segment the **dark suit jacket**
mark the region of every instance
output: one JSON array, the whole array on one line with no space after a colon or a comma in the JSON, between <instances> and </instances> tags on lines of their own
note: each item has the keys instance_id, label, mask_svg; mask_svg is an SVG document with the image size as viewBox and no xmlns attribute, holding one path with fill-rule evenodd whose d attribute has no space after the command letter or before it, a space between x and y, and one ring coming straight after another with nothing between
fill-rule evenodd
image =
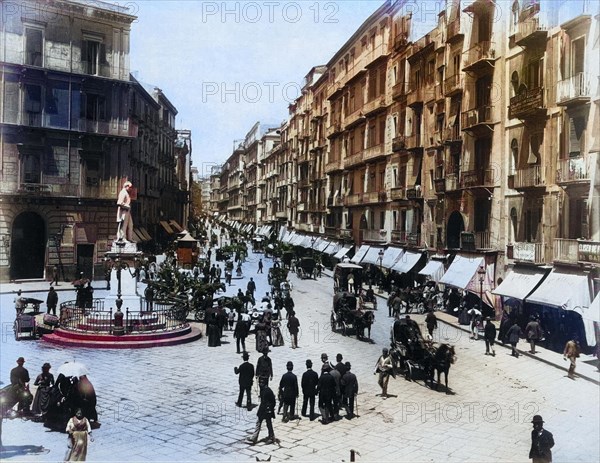
<instances>
[{"instance_id":1,"label":"dark suit jacket","mask_svg":"<svg viewBox=\"0 0 600 463\"><path fill-rule=\"evenodd\" d=\"M531 434L532 440L532 444L531 449L529 454L529 458L541 458L545 459L550 462L552 461L552 454L551 449L554 445L553 434L543 428L541 435L534 429Z\"/></svg>"},{"instance_id":2,"label":"dark suit jacket","mask_svg":"<svg viewBox=\"0 0 600 463\"><path fill-rule=\"evenodd\" d=\"M346 397L352 397L357 394L358 390L358 384L357 380L356 375L349 371L344 374L341 380L341 384L343 392Z\"/></svg>"},{"instance_id":3,"label":"dark suit jacket","mask_svg":"<svg viewBox=\"0 0 600 463\"><path fill-rule=\"evenodd\" d=\"M335 369L340 372L341 377L343 377L347 370L345 365L343 362L339 362L335 365Z\"/></svg>"},{"instance_id":4,"label":"dark suit jacket","mask_svg":"<svg viewBox=\"0 0 600 463\"><path fill-rule=\"evenodd\" d=\"M256 371L256 376L272 377L273 375L272 362L270 357L260 356L257 362Z\"/></svg>"},{"instance_id":5,"label":"dark suit jacket","mask_svg":"<svg viewBox=\"0 0 600 463\"><path fill-rule=\"evenodd\" d=\"M336 382L333 376L328 372L322 374L319 380L318 388L320 397L330 398L331 397L335 397L336 391L336 386L337 388Z\"/></svg>"},{"instance_id":6,"label":"dark suit jacket","mask_svg":"<svg viewBox=\"0 0 600 463\"><path fill-rule=\"evenodd\" d=\"M239 374L239 385L242 387L248 387L252 386L254 377L254 371L255 373L254 366L250 363L246 361L240 365L238 369L236 374Z\"/></svg>"},{"instance_id":7,"label":"dark suit jacket","mask_svg":"<svg viewBox=\"0 0 600 463\"><path fill-rule=\"evenodd\" d=\"M261 393L261 401L257 413L257 417L260 419L264 419L270 417L275 419L275 404L276 406L275 396L272 390L267 386L265 386Z\"/></svg>"},{"instance_id":8,"label":"dark suit jacket","mask_svg":"<svg viewBox=\"0 0 600 463\"><path fill-rule=\"evenodd\" d=\"M311 369L304 372L302 377L301 384L303 395L310 396L316 395L318 391L317 389L319 380L319 376L315 371Z\"/></svg>"},{"instance_id":9,"label":"dark suit jacket","mask_svg":"<svg viewBox=\"0 0 600 463\"><path fill-rule=\"evenodd\" d=\"M296 375L292 372L288 370L282 377L280 381L279 388L281 395L282 399L290 399L298 397L298 383Z\"/></svg>"},{"instance_id":10,"label":"dark suit jacket","mask_svg":"<svg viewBox=\"0 0 600 463\"><path fill-rule=\"evenodd\" d=\"M484 332L484 338L488 340L495 340L497 331L495 325L490 322L485 325Z\"/></svg>"},{"instance_id":11,"label":"dark suit jacket","mask_svg":"<svg viewBox=\"0 0 600 463\"><path fill-rule=\"evenodd\" d=\"M288 329L291 334L296 334L298 333L300 324L298 319L294 316L290 316L290 317L287 324Z\"/></svg>"}]
</instances>

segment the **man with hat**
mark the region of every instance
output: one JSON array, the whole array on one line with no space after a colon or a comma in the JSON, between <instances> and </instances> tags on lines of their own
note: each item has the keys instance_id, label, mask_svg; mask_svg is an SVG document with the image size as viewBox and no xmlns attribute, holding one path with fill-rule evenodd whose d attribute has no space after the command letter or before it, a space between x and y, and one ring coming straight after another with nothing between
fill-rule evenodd
<instances>
[{"instance_id":1,"label":"man with hat","mask_svg":"<svg viewBox=\"0 0 600 463\"><path fill-rule=\"evenodd\" d=\"M256 367L256 376L260 384L261 379L263 379L268 386L268 381L273 379L272 361L268 355L270 351L268 347L264 347L263 351L263 356L259 357Z\"/></svg>"},{"instance_id":2,"label":"man with hat","mask_svg":"<svg viewBox=\"0 0 600 463\"><path fill-rule=\"evenodd\" d=\"M287 422L291 419L294 419L294 413L297 397L299 396L298 387L298 383L296 375L293 372L293 362L288 361L286 365L287 371L281 378L279 386L279 395L283 403L283 422Z\"/></svg>"},{"instance_id":3,"label":"man with hat","mask_svg":"<svg viewBox=\"0 0 600 463\"><path fill-rule=\"evenodd\" d=\"M336 383L334 377L329 373L332 369L328 362L323 364L322 371L318 384L319 402L319 408L322 416L321 423L324 425L334 421L334 399L336 391Z\"/></svg>"},{"instance_id":4,"label":"man with hat","mask_svg":"<svg viewBox=\"0 0 600 463\"><path fill-rule=\"evenodd\" d=\"M314 412L316 394L318 393L318 389L319 375L312 369L313 363L309 358L306 362L307 369L304 373L301 380L301 385L303 392L303 401L301 415L306 417L307 407L310 403L310 412L309 416L311 421L315 419L316 416Z\"/></svg>"},{"instance_id":5,"label":"man with hat","mask_svg":"<svg viewBox=\"0 0 600 463\"><path fill-rule=\"evenodd\" d=\"M251 388L253 384L254 374L254 366L249 361L249 353L244 351L242 356L243 362L240 366L234 368L234 372L239 375L239 392L238 399L235 406L241 407L244 393L246 393L247 403L247 409L250 410L252 406L251 401Z\"/></svg>"},{"instance_id":6,"label":"man with hat","mask_svg":"<svg viewBox=\"0 0 600 463\"><path fill-rule=\"evenodd\" d=\"M344 375L341 380L341 385L343 389L344 404L343 404L346 411L346 418L351 420L354 416L354 405L355 397L358 392L358 384L357 380L356 375L351 372L351 366L350 362L345 362L345 367L346 371Z\"/></svg>"},{"instance_id":7,"label":"man with hat","mask_svg":"<svg viewBox=\"0 0 600 463\"><path fill-rule=\"evenodd\" d=\"M382 348L382 354L379 358L376 364L376 369L374 373L379 375L378 383L382 390L381 396L384 398L388 398L387 389L390 375L392 371L393 366L391 357L387 348Z\"/></svg>"},{"instance_id":8,"label":"man with hat","mask_svg":"<svg viewBox=\"0 0 600 463\"><path fill-rule=\"evenodd\" d=\"M13 390L18 398L19 396L18 409L17 407L18 412L25 415L30 414L30 407L33 397L29 390L29 385L30 379L28 371L23 365L25 361L24 357L20 357L16 360L18 366L12 369L10 373L10 379Z\"/></svg>"},{"instance_id":9,"label":"man with hat","mask_svg":"<svg viewBox=\"0 0 600 463\"><path fill-rule=\"evenodd\" d=\"M531 449L528 456L532 459L533 463L548 463L552 461L552 454L551 450L554 445L553 434L543 428L543 418L539 415L535 415L532 420L533 428L531 435L532 441Z\"/></svg>"},{"instance_id":10,"label":"man with hat","mask_svg":"<svg viewBox=\"0 0 600 463\"><path fill-rule=\"evenodd\" d=\"M486 317L486 324L484 328L484 338L486 349L485 355L490 355L490 349L491 351L491 355L495 357L494 345L497 331L495 326L490 317Z\"/></svg>"},{"instance_id":11,"label":"man with hat","mask_svg":"<svg viewBox=\"0 0 600 463\"><path fill-rule=\"evenodd\" d=\"M326 353L322 353L321 356L322 366L321 371L323 371L324 367L327 366L330 370L334 368L334 367L328 360L328 356Z\"/></svg>"},{"instance_id":12,"label":"man with hat","mask_svg":"<svg viewBox=\"0 0 600 463\"><path fill-rule=\"evenodd\" d=\"M245 440L253 446L257 443L263 420L264 422L265 420L269 434L265 444L271 444L276 442L272 422L275 417L275 395L268 385L268 382L265 377L259 378L260 394L260 404L257 413L257 420L254 433Z\"/></svg>"}]
</instances>

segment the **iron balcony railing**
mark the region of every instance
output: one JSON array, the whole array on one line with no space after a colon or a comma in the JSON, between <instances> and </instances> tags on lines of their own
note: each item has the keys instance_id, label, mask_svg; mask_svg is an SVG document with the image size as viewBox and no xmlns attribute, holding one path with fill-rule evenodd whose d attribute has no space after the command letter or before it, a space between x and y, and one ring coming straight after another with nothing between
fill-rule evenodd
<instances>
[{"instance_id":1,"label":"iron balcony railing","mask_svg":"<svg viewBox=\"0 0 600 463\"><path fill-rule=\"evenodd\" d=\"M556 182L560 184L565 183L588 181L590 180L590 176L588 166L587 167L588 160L586 156L571 157L573 158L559 160L557 165Z\"/></svg>"},{"instance_id":2,"label":"iron balcony railing","mask_svg":"<svg viewBox=\"0 0 600 463\"><path fill-rule=\"evenodd\" d=\"M589 98L591 95L588 75L582 72L581 72L559 82L557 86L557 101L559 104L568 102L572 100Z\"/></svg>"},{"instance_id":3,"label":"iron balcony railing","mask_svg":"<svg viewBox=\"0 0 600 463\"><path fill-rule=\"evenodd\" d=\"M544 168L539 165L535 165L522 169L516 169L514 176L514 183L513 187L516 189L521 188L536 187L540 187L545 185L545 181Z\"/></svg>"}]
</instances>

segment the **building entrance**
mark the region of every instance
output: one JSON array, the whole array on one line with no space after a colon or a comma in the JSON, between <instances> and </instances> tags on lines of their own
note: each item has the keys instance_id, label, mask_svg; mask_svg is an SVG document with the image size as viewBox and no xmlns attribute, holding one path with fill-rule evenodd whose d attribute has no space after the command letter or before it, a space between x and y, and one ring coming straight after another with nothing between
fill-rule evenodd
<instances>
[{"instance_id":1,"label":"building entrance","mask_svg":"<svg viewBox=\"0 0 600 463\"><path fill-rule=\"evenodd\" d=\"M46 236L45 223L41 216L34 212L28 212L22 213L15 218L12 229L11 238L10 278L14 280L25 279L35 279L44 277L45 252L46 248Z\"/></svg>"}]
</instances>

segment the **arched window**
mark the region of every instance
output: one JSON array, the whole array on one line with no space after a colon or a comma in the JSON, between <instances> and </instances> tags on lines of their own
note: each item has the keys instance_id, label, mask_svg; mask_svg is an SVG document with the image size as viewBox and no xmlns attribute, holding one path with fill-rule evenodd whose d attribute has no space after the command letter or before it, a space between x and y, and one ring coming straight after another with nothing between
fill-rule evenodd
<instances>
[{"instance_id":1,"label":"arched window","mask_svg":"<svg viewBox=\"0 0 600 463\"><path fill-rule=\"evenodd\" d=\"M519 1L515 0L512 5L511 12L512 13L511 20L511 27L513 31L516 31L517 26L519 18Z\"/></svg>"},{"instance_id":2,"label":"arched window","mask_svg":"<svg viewBox=\"0 0 600 463\"><path fill-rule=\"evenodd\" d=\"M513 91L513 96L515 96L517 94L519 86L519 78L518 73L519 72L515 71L511 74L511 83Z\"/></svg>"},{"instance_id":3,"label":"arched window","mask_svg":"<svg viewBox=\"0 0 600 463\"><path fill-rule=\"evenodd\" d=\"M519 150L518 142L514 137L511 142L511 155L509 158L509 175L514 175L517 167L518 166Z\"/></svg>"},{"instance_id":4,"label":"arched window","mask_svg":"<svg viewBox=\"0 0 600 463\"><path fill-rule=\"evenodd\" d=\"M518 224L517 213L516 208L512 207L510 213L510 242L515 243L517 240L518 234L517 236L518 230L517 231Z\"/></svg>"}]
</instances>

